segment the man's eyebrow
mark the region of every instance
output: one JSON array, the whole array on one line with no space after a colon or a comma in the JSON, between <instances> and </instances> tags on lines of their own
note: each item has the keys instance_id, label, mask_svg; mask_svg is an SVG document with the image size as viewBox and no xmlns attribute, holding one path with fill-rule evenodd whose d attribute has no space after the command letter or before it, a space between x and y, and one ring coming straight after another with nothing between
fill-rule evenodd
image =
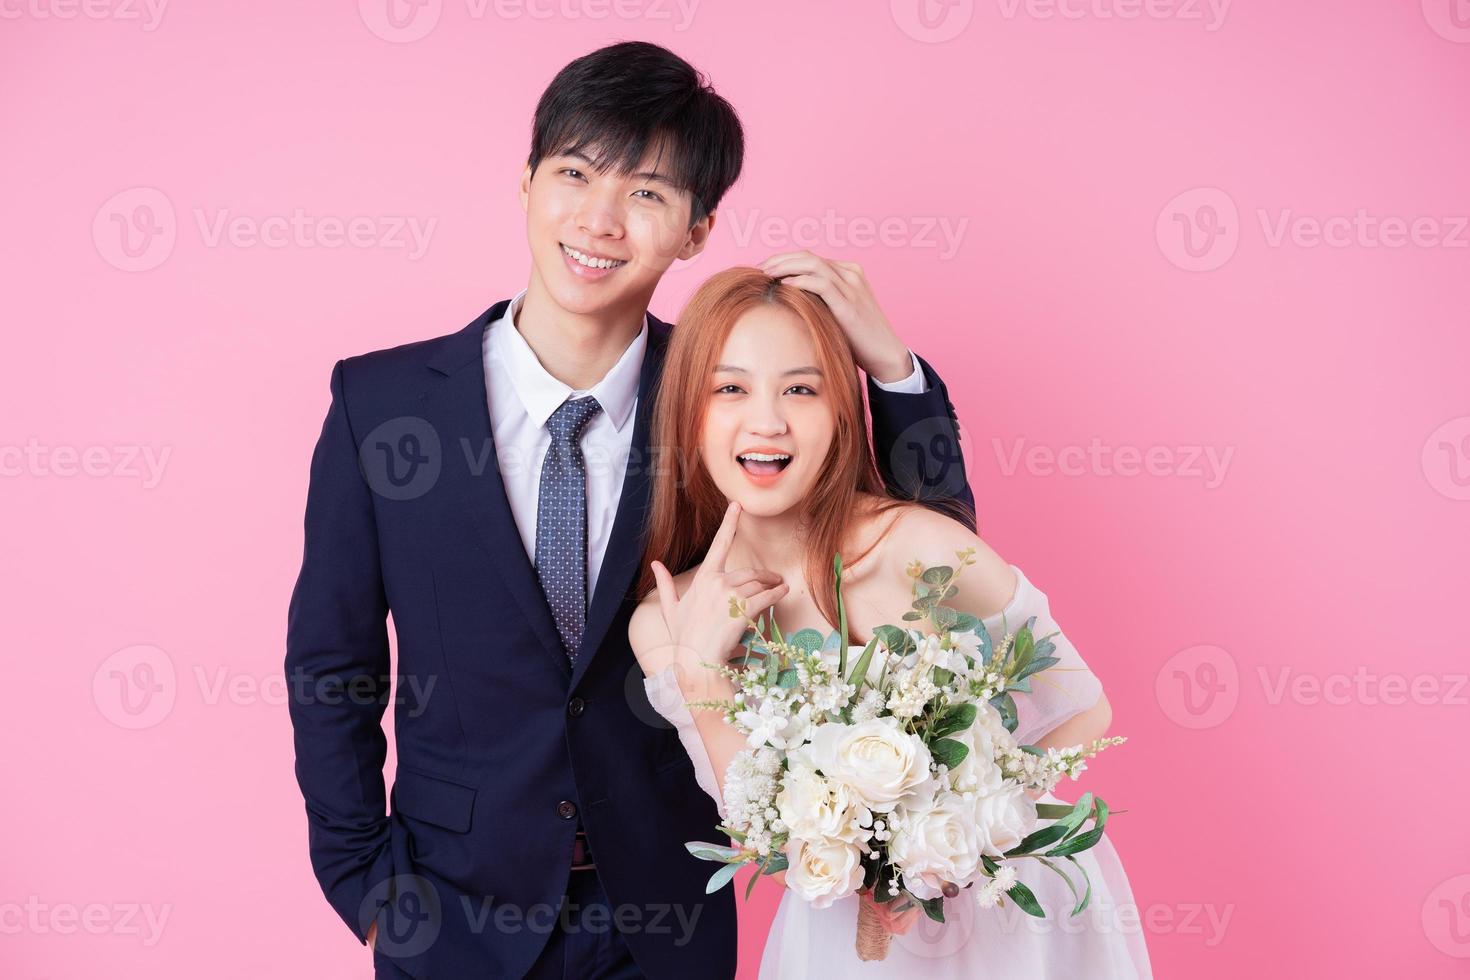
<instances>
[{"instance_id":1,"label":"man's eyebrow","mask_svg":"<svg viewBox=\"0 0 1470 980\"><path fill-rule=\"evenodd\" d=\"M809 374L823 377L823 373L820 368L811 366L795 368L782 372L782 376ZM747 370L738 366L721 364L717 364L714 370L718 372L748 374Z\"/></svg>"},{"instance_id":2,"label":"man's eyebrow","mask_svg":"<svg viewBox=\"0 0 1470 980\"><path fill-rule=\"evenodd\" d=\"M641 171L631 175L632 177L651 181L661 182L675 189L680 187L672 177L656 171ZM595 162L583 152L576 150L571 150L557 155L583 161L590 166L596 166Z\"/></svg>"}]
</instances>

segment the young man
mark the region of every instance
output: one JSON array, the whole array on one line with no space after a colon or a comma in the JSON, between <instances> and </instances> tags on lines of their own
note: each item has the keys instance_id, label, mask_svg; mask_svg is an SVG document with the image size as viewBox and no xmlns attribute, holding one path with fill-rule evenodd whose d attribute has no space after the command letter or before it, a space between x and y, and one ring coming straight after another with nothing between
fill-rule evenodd
<instances>
[{"instance_id":1,"label":"young man","mask_svg":"<svg viewBox=\"0 0 1470 980\"><path fill-rule=\"evenodd\" d=\"M661 47L634 41L600 49L564 67L539 101L521 192L533 265L528 286L453 334L339 361L331 374L331 404L312 458L303 563L290 604L286 662L298 781L306 800L312 867L331 905L372 952L379 977L721 977L736 969L735 906L729 889L707 897L708 866L684 852L683 841L709 837L718 820L673 730L649 707L626 636L648 492L650 399L670 327L646 312L658 280L675 260L699 254L715 224L715 209L741 170L744 136L734 111L688 64ZM856 266L794 252L767 259L766 269L824 297L841 321L868 379L876 450L889 484L908 496L923 496L935 477L922 457L936 434L956 445L953 409L938 377L896 338ZM395 781L385 814L383 713L391 689L387 613L392 612L398 641ZM948 490L974 508L956 452L945 459Z\"/></svg>"}]
</instances>

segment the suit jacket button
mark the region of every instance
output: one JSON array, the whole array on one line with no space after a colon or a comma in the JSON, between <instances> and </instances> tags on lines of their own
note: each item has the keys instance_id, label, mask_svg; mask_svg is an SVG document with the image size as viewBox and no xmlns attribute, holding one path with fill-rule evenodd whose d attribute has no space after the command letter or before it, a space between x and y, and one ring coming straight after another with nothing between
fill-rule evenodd
<instances>
[{"instance_id":1,"label":"suit jacket button","mask_svg":"<svg viewBox=\"0 0 1470 980\"><path fill-rule=\"evenodd\" d=\"M574 696L568 704L567 709L570 716L575 717L580 717L583 713L585 709L585 702L583 698Z\"/></svg>"},{"instance_id":2,"label":"suit jacket button","mask_svg":"<svg viewBox=\"0 0 1470 980\"><path fill-rule=\"evenodd\" d=\"M576 816L577 808L575 804L569 801L564 800L559 803L557 809L558 815L564 819L571 819Z\"/></svg>"}]
</instances>

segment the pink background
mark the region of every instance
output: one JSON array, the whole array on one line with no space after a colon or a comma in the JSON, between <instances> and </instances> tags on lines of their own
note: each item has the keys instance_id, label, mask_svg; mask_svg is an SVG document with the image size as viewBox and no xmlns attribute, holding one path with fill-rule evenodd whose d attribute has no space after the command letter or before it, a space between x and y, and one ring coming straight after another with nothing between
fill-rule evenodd
<instances>
[{"instance_id":1,"label":"pink background","mask_svg":"<svg viewBox=\"0 0 1470 980\"><path fill-rule=\"evenodd\" d=\"M697 64L743 114L750 152L707 255L666 277L653 310L670 319L703 275L800 244L864 263L893 322L952 384L986 538L1051 594L1057 616L1104 680L1125 745L1095 763L1084 782L1127 811L1108 828L1129 870L1159 977L1464 975L1470 950L1465 603L1470 532L1469 256L1470 10L1443 2L1299 2L1129 6L1127 0L936 2L922 21L915 1L782 4L561 0L534 5L435 0L392 23L379 3L168 4L156 21L145 7L28 0L5 8L0 118L6 354L0 388L7 661L0 861L0 973L8 977L221 977L369 975L368 954L336 919L310 876L281 678L286 604L299 562L306 473L337 357L451 332L526 283L528 261L516 191L536 95L563 62L615 38L659 40ZM268 247L247 230L298 210L314 219L366 219L364 240L332 248L331 231L299 231ZM742 911L742 976L752 976L777 893L766 884ZM392 229L402 217L432 230L424 250ZM122 696L113 670L155 687ZM1382 221L1419 228L1386 245ZM220 216L245 219L236 234L214 235Z\"/></svg>"}]
</instances>

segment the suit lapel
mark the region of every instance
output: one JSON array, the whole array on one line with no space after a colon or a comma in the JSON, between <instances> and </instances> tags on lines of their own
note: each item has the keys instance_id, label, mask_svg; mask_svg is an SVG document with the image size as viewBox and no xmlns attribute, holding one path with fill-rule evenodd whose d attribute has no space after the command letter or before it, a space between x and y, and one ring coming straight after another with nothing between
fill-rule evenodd
<instances>
[{"instance_id":1,"label":"suit lapel","mask_svg":"<svg viewBox=\"0 0 1470 980\"><path fill-rule=\"evenodd\" d=\"M573 669L571 685L574 689L603 643L610 625L627 597L640 565L645 541L645 523L650 491L649 474L653 461L649 459L649 439L655 386L661 371L671 327L649 314L649 335L640 376L634 429L618 510L600 570L596 592L590 602L586 627Z\"/></svg>"},{"instance_id":2,"label":"suit lapel","mask_svg":"<svg viewBox=\"0 0 1470 980\"><path fill-rule=\"evenodd\" d=\"M440 437L445 462L441 476L450 504L467 519L514 602L558 671L570 677L571 666L534 568L519 533L503 483L490 419L482 342L485 328L504 313L510 300L501 301L460 332L449 337L444 348L429 362L429 367L443 377L437 390L431 388L424 400L425 415Z\"/></svg>"}]
</instances>

